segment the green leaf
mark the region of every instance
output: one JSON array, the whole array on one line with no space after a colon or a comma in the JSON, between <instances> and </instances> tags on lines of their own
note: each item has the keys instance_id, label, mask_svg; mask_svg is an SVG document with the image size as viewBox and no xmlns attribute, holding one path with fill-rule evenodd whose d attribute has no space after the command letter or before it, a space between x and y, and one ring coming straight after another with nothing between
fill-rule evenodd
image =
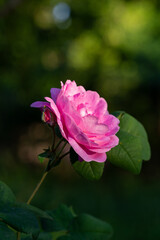
<instances>
[{"instance_id":1,"label":"green leaf","mask_svg":"<svg viewBox=\"0 0 160 240\"><path fill-rule=\"evenodd\" d=\"M43 163L45 159L46 158L41 155L44 153L42 153L38 155L38 160L41 162L39 163Z\"/></svg>"},{"instance_id":2,"label":"green leaf","mask_svg":"<svg viewBox=\"0 0 160 240\"><path fill-rule=\"evenodd\" d=\"M47 233L43 232L39 234L38 240L53 240L52 235L51 233Z\"/></svg>"},{"instance_id":3,"label":"green leaf","mask_svg":"<svg viewBox=\"0 0 160 240\"><path fill-rule=\"evenodd\" d=\"M151 155L150 150L150 146L148 140L147 134L142 124L129 114L122 112L117 112L113 114L120 119L120 129L118 133L117 132L117 136L119 139L119 145L110 150L107 154L108 158L109 161L117 166L121 167L132 172L136 174L140 173L141 168L143 159L144 160L149 160Z\"/></svg>"},{"instance_id":4,"label":"green leaf","mask_svg":"<svg viewBox=\"0 0 160 240\"><path fill-rule=\"evenodd\" d=\"M0 223L0 239L5 240L14 240L18 239L16 238L16 234L10 229L8 227L5 223L1 222Z\"/></svg>"},{"instance_id":5,"label":"green leaf","mask_svg":"<svg viewBox=\"0 0 160 240\"><path fill-rule=\"evenodd\" d=\"M3 205L7 204L11 204L15 202L16 200L16 199L12 191L11 190L4 182L0 181L0 209Z\"/></svg>"},{"instance_id":6,"label":"green leaf","mask_svg":"<svg viewBox=\"0 0 160 240\"><path fill-rule=\"evenodd\" d=\"M103 173L104 165L104 163L99 163L94 161L88 162L84 162L86 161L80 162L78 161L74 163L73 166L77 173L78 173L83 177L89 180L99 180L101 177Z\"/></svg>"},{"instance_id":7,"label":"green leaf","mask_svg":"<svg viewBox=\"0 0 160 240\"><path fill-rule=\"evenodd\" d=\"M73 149L74 148L71 148L70 153L70 157L72 165L76 172L83 177L90 180L99 180L101 177L103 173L104 167L104 163L99 163L94 161L88 162L82 161L81 163L78 159L78 156Z\"/></svg>"},{"instance_id":8,"label":"green leaf","mask_svg":"<svg viewBox=\"0 0 160 240\"><path fill-rule=\"evenodd\" d=\"M38 240L39 233L35 235L29 234L27 234L21 233L21 239L24 240Z\"/></svg>"},{"instance_id":9,"label":"green leaf","mask_svg":"<svg viewBox=\"0 0 160 240\"><path fill-rule=\"evenodd\" d=\"M53 219L47 212L40 209L32 205L29 205L25 203L17 203L16 205L23 208L23 209L27 209L31 211L32 213L33 211L33 214L39 218L45 218L50 220L54 220Z\"/></svg>"},{"instance_id":10,"label":"green leaf","mask_svg":"<svg viewBox=\"0 0 160 240\"><path fill-rule=\"evenodd\" d=\"M33 240L32 235L30 234L26 235L21 236L21 239L24 240Z\"/></svg>"},{"instance_id":11,"label":"green leaf","mask_svg":"<svg viewBox=\"0 0 160 240\"><path fill-rule=\"evenodd\" d=\"M66 230L64 230L60 231L52 232L52 236L53 240L57 240L58 238L62 236L66 236L67 232Z\"/></svg>"},{"instance_id":12,"label":"green leaf","mask_svg":"<svg viewBox=\"0 0 160 240\"><path fill-rule=\"evenodd\" d=\"M140 172L142 164L141 153L141 144L140 140L133 136L125 132L121 131L117 136L119 137L120 141L119 145L114 148L107 154L108 156L108 160L112 163L118 166L137 174Z\"/></svg>"},{"instance_id":13,"label":"green leaf","mask_svg":"<svg viewBox=\"0 0 160 240\"><path fill-rule=\"evenodd\" d=\"M105 222L87 214L81 214L73 219L73 220L69 227L69 235L58 238L58 240L101 240L108 240L112 238L113 232L111 225L106 222Z\"/></svg>"},{"instance_id":14,"label":"green leaf","mask_svg":"<svg viewBox=\"0 0 160 240\"><path fill-rule=\"evenodd\" d=\"M22 240L53 240L52 235L51 233L46 233L42 232L36 237L32 236L34 235L28 234L23 234L21 237Z\"/></svg>"},{"instance_id":15,"label":"green leaf","mask_svg":"<svg viewBox=\"0 0 160 240\"><path fill-rule=\"evenodd\" d=\"M58 208L52 211L48 211L48 214L54 219L52 220L42 219L41 223L42 225L43 230L47 232L57 231L66 230L70 224L70 223L75 215L73 214L73 210L68 207L65 205L60 205Z\"/></svg>"},{"instance_id":16,"label":"green leaf","mask_svg":"<svg viewBox=\"0 0 160 240\"><path fill-rule=\"evenodd\" d=\"M56 237L56 240L74 240L71 235L65 235L67 236L62 236L57 239ZM75 238L75 240L76 240L76 239Z\"/></svg>"},{"instance_id":17,"label":"green leaf","mask_svg":"<svg viewBox=\"0 0 160 240\"><path fill-rule=\"evenodd\" d=\"M35 215L29 210L21 206L19 206L15 204L16 205L9 206L11 205L4 205L3 208L0 208L0 218L6 223L10 226L17 231L27 233L36 233L40 231L40 229L38 221Z\"/></svg>"},{"instance_id":18,"label":"green leaf","mask_svg":"<svg viewBox=\"0 0 160 240\"><path fill-rule=\"evenodd\" d=\"M115 111L117 112L113 112L112 115L113 115L119 119L120 120L123 116L125 113L124 111Z\"/></svg>"},{"instance_id":19,"label":"green leaf","mask_svg":"<svg viewBox=\"0 0 160 240\"><path fill-rule=\"evenodd\" d=\"M38 159L42 164L43 162L46 158L50 158L51 154L51 152L49 148L48 149L44 149L45 151L44 152L39 154L38 157Z\"/></svg>"}]
</instances>

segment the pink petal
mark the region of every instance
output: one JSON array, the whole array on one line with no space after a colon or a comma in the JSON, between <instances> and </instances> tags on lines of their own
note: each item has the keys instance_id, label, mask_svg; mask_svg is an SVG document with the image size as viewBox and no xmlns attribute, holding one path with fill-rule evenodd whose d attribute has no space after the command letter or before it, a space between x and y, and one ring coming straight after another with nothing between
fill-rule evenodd
<instances>
[{"instance_id":1,"label":"pink petal","mask_svg":"<svg viewBox=\"0 0 160 240\"><path fill-rule=\"evenodd\" d=\"M81 112L80 113L80 114L82 113L82 116L89 115L92 115L95 109L95 107L99 101L100 98L98 93L93 91L87 91L82 94L77 95L75 99L74 100L74 104L77 108L77 111ZM83 108L83 112L82 111L82 106ZM85 113L85 115L83 113L84 111Z\"/></svg>"},{"instance_id":2,"label":"pink petal","mask_svg":"<svg viewBox=\"0 0 160 240\"><path fill-rule=\"evenodd\" d=\"M104 98L100 98L99 101L95 107L94 113L93 114L100 119L101 119L101 118L104 114L108 113L107 108L107 103Z\"/></svg>"},{"instance_id":3,"label":"pink petal","mask_svg":"<svg viewBox=\"0 0 160 240\"><path fill-rule=\"evenodd\" d=\"M100 135L99 134L101 135L102 133L103 135L107 133L108 129L108 127L104 124L98 124L98 119L95 117L90 115L86 115L88 116L83 117L84 129L86 133L96 134Z\"/></svg>"},{"instance_id":4,"label":"pink petal","mask_svg":"<svg viewBox=\"0 0 160 240\"><path fill-rule=\"evenodd\" d=\"M76 110L72 104L71 100L70 102L68 98L60 93L60 96L58 96L57 101L57 103L56 103L59 110L62 116L66 114L70 115L77 125L80 126L82 123L82 119L80 115Z\"/></svg>"},{"instance_id":5,"label":"pink petal","mask_svg":"<svg viewBox=\"0 0 160 240\"><path fill-rule=\"evenodd\" d=\"M65 86L62 82L61 84L62 90L62 94L65 94L65 96L73 96L79 93L81 93L85 92L85 89L81 86L77 86L76 82L75 81L67 80L65 84Z\"/></svg>"},{"instance_id":6,"label":"pink petal","mask_svg":"<svg viewBox=\"0 0 160 240\"><path fill-rule=\"evenodd\" d=\"M119 144L119 138L115 135L111 135L113 136L104 136L100 139L95 138L97 137L92 138L90 138L100 146L98 147L103 149L106 148L110 148L115 146Z\"/></svg>"},{"instance_id":7,"label":"pink petal","mask_svg":"<svg viewBox=\"0 0 160 240\"><path fill-rule=\"evenodd\" d=\"M101 148L103 149L99 148L100 149L96 148L98 149L90 148L89 150L96 153L104 153L105 151L105 153L111 150L111 148Z\"/></svg>"},{"instance_id":8,"label":"pink petal","mask_svg":"<svg viewBox=\"0 0 160 240\"><path fill-rule=\"evenodd\" d=\"M67 114L64 115L65 125L68 131L68 135L71 136L79 143L86 146L90 146L91 144L88 138L87 137L75 123L73 119Z\"/></svg>"},{"instance_id":9,"label":"pink petal","mask_svg":"<svg viewBox=\"0 0 160 240\"><path fill-rule=\"evenodd\" d=\"M119 139L116 135L112 135L111 137L110 135L110 143L106 145L108 146L106 147L112 148L118 145L119 143Z\"/></svg>"},{"instance_id":10,"label":"pink petal","mask_svg":"<svg viewBox=\"0 0 160 240\"><path fill-rule=\"evenodd\" d=\"M117 136L113 135L114 136L110 136L108 141L107 142L103 142L99 143L100 144L96 147L93 147L89 148L91 151L101 153L110 151L111 149L112 148L118 145L119 143L119 138Z\"/></svg>"},{"instance_id":11,"label":"pink petal","mask_svg":"<svg viewBox=\"0 0 160 240\"><path fill-rule=\"evenodd\" d=\"M81 117L83 117L87 115L88 114L87 109L85 104L82 103L77 106L77 110L79 113Z\"/></svg>"},{"instance_id":12,"label":"pink petal","mask_svg":"<svg viewBox=\"0 0 160 240\"><path fill-rule=\"evenodd\" d=\"M120 127L117 125L120 123L119 119L114 116L110 114L103 116L103 123L107 125L109 129L108 130L107 134L106 135L108 136L116 134L119 130Z\"/></svg>"},{"instance_id":13,"label":"pink petal","mask_svg":"<svg viewBox=\"0 0 160 240\"><path fill-rule=\"evenodd\" d=\"M72 82L69 80L67 80L65 84L62 88L62 90L66 96L72 96L78 93L77 86L75 82L76 81L72 81Z\"/></svg>"},{"instance_id":14,"label":"pink petal","mask_svg":"<svg viewBox=\"0 0 160 240\"><path fill-rule=\"evenodd\" d=\"M97 153L90 151L87 149L78 144L72 137L68 137L68 141L75 151L83 160L88 162L92 161L101 162L105 162L107 157L106 154L107 153Z\"/></svg>"},{"instance_id":15,"label":"pink petal","mask_svg":"<svg viewBox=\"0 0 160 240\"><path fill-rule=\"evenodd\" d=\"M60 114L58 109L56 105L52 99L48 97L45 97L45 98L49 103L50 101L50 105L54 112L58 119L59 117L60 119Z\"/></svg>"}]
</instances>

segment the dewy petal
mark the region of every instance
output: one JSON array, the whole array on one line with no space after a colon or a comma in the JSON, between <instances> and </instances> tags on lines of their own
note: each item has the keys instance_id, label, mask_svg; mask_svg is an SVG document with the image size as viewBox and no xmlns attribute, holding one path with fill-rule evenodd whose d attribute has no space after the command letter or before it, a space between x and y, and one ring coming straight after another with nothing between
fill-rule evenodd
<instances>
[{"instance_id":1,"label":"dewy petal","mask_svg":"<svg viewBox=\"0 0 160 240\"><path fill-rule=\"evenodd\" d=\"M62 89L56 88L51 88L50 93L51 93L51 97L56 104L56 102L57 98L61 90Z\"/></svg>"},{"instance_id":2,"label":"dewy petal","mask_svg":"<svg viewBox=\"0 0 160 240\"><path fill-rule=\"evenodd\" d=\"M68 141L77 154L84 160L88 162L92 161L101 162L105 162L107 157L106 154L107 153L99 153L93 152L89 150L86 148L84 148L75 141L72 137L68 137Z\"/></svg>"}]
</instances>

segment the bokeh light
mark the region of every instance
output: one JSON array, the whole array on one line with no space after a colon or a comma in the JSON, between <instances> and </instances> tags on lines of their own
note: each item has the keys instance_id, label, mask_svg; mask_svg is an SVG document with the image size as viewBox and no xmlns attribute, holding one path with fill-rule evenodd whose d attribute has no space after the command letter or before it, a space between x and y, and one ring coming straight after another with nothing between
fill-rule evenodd
<instances>
[{"instance_id":1,"label":"bokeh light","mask_svg":"<svg viewBox=\"0 0 160 240\"><path fill-rule=\"evenodd\" d=\"M62 2L58 3L58 4L54 6L53 11L53 15L54 19L56 22L60 22L61 23L66 21L70 18L70 14L71 12L70 8L68 4L64 2Z\"/></svg>"}]
</instances>

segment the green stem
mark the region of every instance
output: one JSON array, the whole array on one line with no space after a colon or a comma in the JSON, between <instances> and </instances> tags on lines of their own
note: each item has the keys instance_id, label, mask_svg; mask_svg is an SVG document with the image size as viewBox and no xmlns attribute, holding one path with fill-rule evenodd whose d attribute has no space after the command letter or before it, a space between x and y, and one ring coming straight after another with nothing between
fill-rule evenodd
<instances>
[{"instance_id":1,"label":"green stem","mask_svg":"<svg viewBox=\"0 0 160 240\"><path fill-rule=\"evenodd\" d=\"M27 204L31 204L30 203L39 189L44 180L48 173L49 172L45 172L42 176L42 177L37 185L35 189L29 198L27 202Z\"/></svg>"},{"instance_id":2,"label":"green stem","mask_svg":"<svg viewBox=\"0 0 160 240\"><path fill-rule=\"evenodd\" d=\"M67 144L67 142L65 142L63 146L59 152L57 156L58 159L60 155Z\"/></svg>"},{"instance_id":3,"label":"green stem","mask_svg":"<svg viewBox=\"0 0 160 240\"><path fill-rule=\"evenodd\" d=\"M48 173L49 172L45 171L40 180L33 192L29 198L27 202L28 206L32 200L39 189L44 180ZM19 232L17 232L17 240L20 240L21 238L21 233Z\"/></svg>"},{"instance_id":4,"label":"green stem","mask_svg":"<svg viewBox=\"0 0 160 240\"><path fill-rule=\"evenodd\" d=\"M60 160L70 153L70 151L67 152L60 157L59 158Z\"/></svg>"},{"instance_id":5,"label":"green stem","mask_svg":"<svg viewBox=\"0 0 160 240\"><path fill-rule=\"evenodd\" d=\"M55 131L53 127L52 135L53 133L52 137L53 135L53 142L52 147L52 151L54 151L55 141Z\"/></svg>"},{"instance_id":6,"label":"green stem","mask_svg":"<svg viewBox=\"0 0 160 240\"><path fill-rule=\"evenodd\" d=\"M61 143L62 142L64 141L64 138L61 138L59 142L57 144L53 150L55 152Z\"/></svg>"},{"instance_id":7,"label":"green stem","mask_svg":"<svg viewBox=\"0 0 160 240\"><path fill-rule=\"evenodd\" d=\"M20 240L21 238L21 233L19 232L17 232L17 240Z\"/></svg>"},{"instance_id":8,"label":"green stem","mask_svg":"<svg viewBox=\"0 0 160 240\"><path fill-rule=\"evenodd\" d=\"M45 171L36 187L31 195L28 200L27 203L29 205L39 189L41 185L46 177L48 173L48 170L45 170ZM65 147L67 143L66 141L62 148L58 154L56 158L57 160L60 159L61 159L68 154L70 153L68 152L64 154L60 157L60 155ZM54 148L53 152L54 150L54 153L64 139L62 138L58 143L55 148L54 149L55 140L55 135L52 137L54 137L53 142L53 147L51 148ZM20 240L21 238L21 233L19 232L17 232L17 240Z\"/></svg>"},{"instance_id":9,"label":"green stem","mask_svg":"<svg viewBox=\"0 0 160 240\"><path fill-rule=\"evenodd\" d=\"M57 155L56 154L54 161L50 162L50 160L47 166L46 171L49 171L58 164L59 164L59 163L62 158L61 156L60 158L60 155L65 147L67 143L66 141Z\"/></svg>"}]
</instances>

